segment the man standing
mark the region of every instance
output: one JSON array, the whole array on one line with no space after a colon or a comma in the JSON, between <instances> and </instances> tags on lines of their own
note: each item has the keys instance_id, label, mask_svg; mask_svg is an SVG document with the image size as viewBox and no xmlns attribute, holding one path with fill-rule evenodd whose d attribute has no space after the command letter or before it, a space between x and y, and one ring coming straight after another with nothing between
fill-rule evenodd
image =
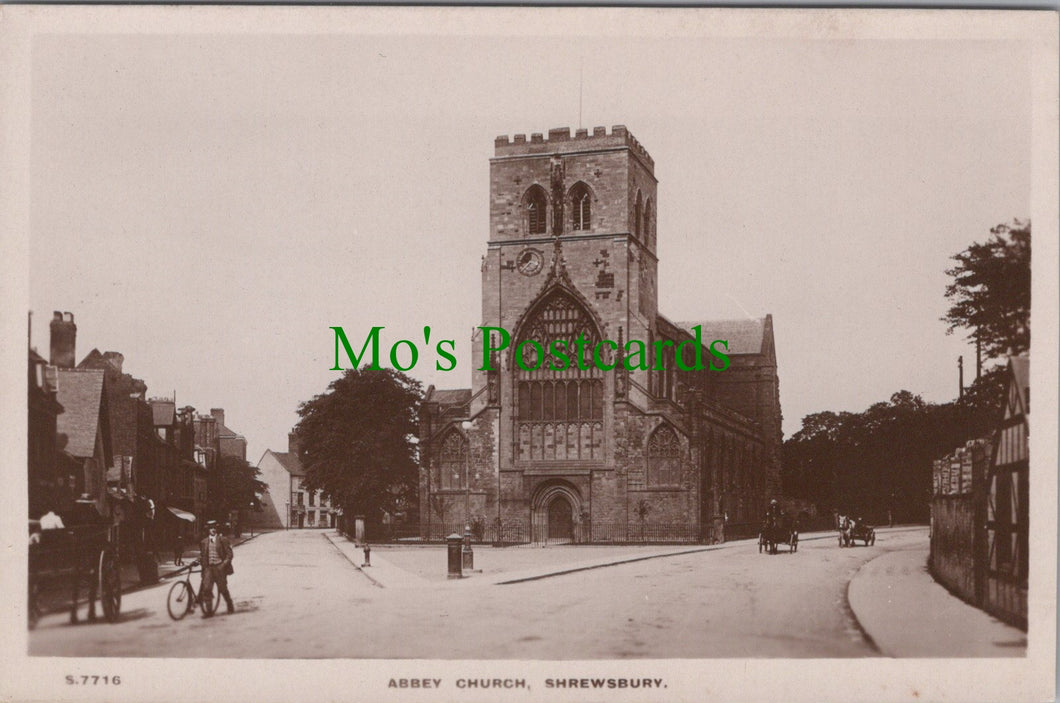
<instances>
[{"instance_id":1,"label":"man standing","mask_svg":"<svg viewBox=\"0 0 1060 703\"><path fill-rule=\"evenodd\" d=\"M232 571L233 550L228 540L225 536L219 534L216 521L207 521L208 536L200 542L200 558L202 565L202 593L207 594L211 593L212 583L217 582L219 595L226 600L228 614L234 613L234 606L227 585L227 577ZM204 617L208 617L212 614L206 614L204 609ZM214 607L220 606L219 601Z\"/></svg>"}]
</instances>

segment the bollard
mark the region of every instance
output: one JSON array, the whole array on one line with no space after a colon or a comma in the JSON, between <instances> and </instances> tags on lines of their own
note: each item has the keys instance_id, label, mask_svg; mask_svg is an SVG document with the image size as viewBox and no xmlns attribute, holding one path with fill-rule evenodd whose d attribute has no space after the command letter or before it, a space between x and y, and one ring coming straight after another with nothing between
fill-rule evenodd
<instances>
[{"instance_id":1,"label":"bollard","mask_svg":"<svg viewBox=\"0 0 1060 703\"><path fill-rule=\"evenodd\" d=\"M460 535L456 534L452 534L446 538L447 544L448 566L448 579L463 578L461 566L461 545L462 539Z\"/></svg>"},{"instance_id":2,"label":"bollard","mask_svg":"<svg viewBox=\"0 0 1060 703\"><path fill-rule=\"evenodd\" d=\"M469 571L474 571L474 557L471 545L471 532L469 526L465 526L465 530L463 538L462 563L462 569Z\"/></svg>"},{"instance_id":3,"label":"bollard","mask_svg":"<svg viewBox=\"0 0 1060 703\"><path fill-rule=\"evenodd\" d=\"M364 562L361 567L370 567L370 554L371 550L369 545L365 544L363 546Z\"/></svg>"}]
</instances>

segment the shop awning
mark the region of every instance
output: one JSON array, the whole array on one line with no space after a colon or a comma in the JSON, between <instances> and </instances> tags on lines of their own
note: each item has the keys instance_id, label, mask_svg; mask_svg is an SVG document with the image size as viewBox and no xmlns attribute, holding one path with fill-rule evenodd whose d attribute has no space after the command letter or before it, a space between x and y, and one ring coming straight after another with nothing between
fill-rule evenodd
<instances>
[{"instance_id":1,"label":"shop awning","mask_svg":"<svg viewBox=\"0 0 1060 703\"><path fill-rule=\"evenodd\" d=\"M184 520L191 522L196 522L196 516L189 512L176 508L172 507L168 507L168 510L177 517Z\"/></svg>"}]
</instances>

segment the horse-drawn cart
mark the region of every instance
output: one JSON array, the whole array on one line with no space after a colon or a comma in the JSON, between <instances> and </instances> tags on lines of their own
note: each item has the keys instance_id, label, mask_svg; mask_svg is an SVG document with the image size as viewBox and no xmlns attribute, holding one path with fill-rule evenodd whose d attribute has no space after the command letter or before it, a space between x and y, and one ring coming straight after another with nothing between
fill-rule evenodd
<instances>
[{"instance_id":1,"label":"horse-drawn cart","mask_svg":"<svg viewBox=\"0 0 1060 703\"><path fill-rule=\"evenodd\" d=\"M850 547L855 546L856 541L862 541L865 546L872 546L875 542L875 529L860 519L852 519L848 517L843 517L840 519L839 542L840 547Z\"/></svg>"},{"instance_id":2,"label":"horse-drawn cart","mask_svg":"<svg viewBox=\"0 0 1060 703\"><path fill-rule=\"evenodd\" d=\"M46 595L60 594L67 589L70 596L70 621L76 623L80 586L86 581L89 608L88 619L95 620L95 599L99 597L103 616L109 622L115 622L119 616L121 600L121 578L113 526L106 522L88 523L50 529L41 529L40 521L30 520L28 604L28 625L33 628L42 614Z\"/></svg>"},{"instance_id":3,"label":"horse-drawn cart","mask_svg":"<svg viewBox=\"0 0 1060 703\"><path fill-rule=\"evenodd\" d=\"M793 520L784 516L768 517L763 524L759 537L759 553L778 554L778 545L786 543L789 552L796 552L798 547L799 532Z\"/></svg>"}]
</instances>

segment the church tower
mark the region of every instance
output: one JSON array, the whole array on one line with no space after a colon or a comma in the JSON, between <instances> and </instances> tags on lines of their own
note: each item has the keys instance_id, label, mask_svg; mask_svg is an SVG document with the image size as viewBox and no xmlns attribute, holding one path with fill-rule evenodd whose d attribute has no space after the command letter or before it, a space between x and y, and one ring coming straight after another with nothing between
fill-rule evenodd
<instances>
[{"instance_id":1,"label":"church tower","mask_svg":"<svg viewBox=\"0 0 1060 703\"><path fill-rule=\"evenodd\" d=\"M564 362L547 355L538 368L537 347L525 345L522 365L512 355L522 340L534 339L547 351L551 340L563 339L571 350L582 335L593 345L602 338L620 342L633 338L649 341L653 337L657 308L655 219L657 186L652 158L624 126L614 126L609 134L603 127L587 130L552 129L546 139L540 134L498 137L490 164L490 238L482 269L482 326L500 328L511 333L510 347L490 364L493 370L474 372L471 415L488 405L497 408L496 447L502 515L510 508L521 512L554 503L547 491L564 493L575 523L591 510L588 501L594 482L614 467L614 400L648 387L647 371L607 373L586 356L584 369L550 370ZM475 339L475 369L483 368L483 339Z\"/></svg>"},{"instance_id":2,"label":"church tower","mask_svg":"<svg viewBox=\"0 0 1060 703\"><path fill-rule=\"evenodd\" d=\"M482 320L474 338L471 389L428 389L421 415L420 531L429 539L470 528L474 538L503 542L715 541L723 538L726 516L749 520L759 509L775 469L769 466L773 448L763 440L763 420L750 412L760 406L771 415L773 405L754 404L745 383L724 384L709 370L677 370L674 349L685 343L686 360L696 349L694 326L671 322L658 313L656 235L657 187L652 157L624 126L587 130L553 129L547 134L498 136L490 163L490 228L482 268ZM776 379L759 361L772 359L772 326L765 320L703 323L702 345L710 345L706 329L732 333L737 362L766 388Z\"/></svg>"}]
</instances>

